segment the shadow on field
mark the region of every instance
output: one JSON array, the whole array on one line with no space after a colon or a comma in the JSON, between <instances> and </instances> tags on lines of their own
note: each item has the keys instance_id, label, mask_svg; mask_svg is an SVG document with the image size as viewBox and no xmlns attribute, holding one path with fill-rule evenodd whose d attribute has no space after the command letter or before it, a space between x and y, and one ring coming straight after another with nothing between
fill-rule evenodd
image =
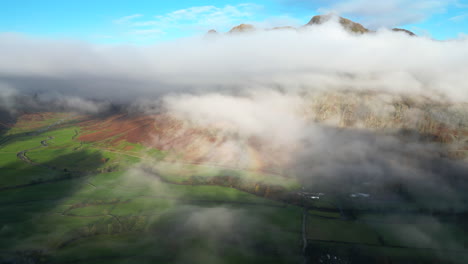
<instances>
[{"instance_id":1,"label":"shadow on field","mask_svg":"<svg viewBox=\"0 0 468 264\"><path fill-rule=\"evenodd\" d=\"M427 211L459 212L468 210L467 180L468 164L460 158L453 157L467 147L463 142L463 138L458 142L445 142L441 139L445 135L422 134L412 130L402 130L394 134L382 133L356 129L342 129L331 127L323 127L317 140L313 139L309 142L304 142L304 149L291 167L305 188L313 192L320 192L332 194L336 197L341 197L345 200L373 202L384 204L411 203ZM350 196L355 193L355 200ZM368 194L371 199L366 199Z\"/></svg>"},{"instance_id":2,"label":"shadow on field","mask_svg":"<svg viewBox=\"0 0 468 264\"><path fill-rule=\"evenodd\" d=\"M0 120L0 146L8 144L11 140L20 141L27 140L27 136L38 136L44 133L49 132L60 129L62 129L67 126L77 123L77 120L71 119L73 120L62 121L48 125L32 129L31 130L11 135L6 135L10 129L10 126L14 126L17 120L17 116L12 116L12 119L5 120L4 123Z\"/></svg>"},{"instance_id":3,"label":"shadow on field","mask_svg":"<svg viewBox=\"0 0 468 264\"><path fill-rule=\"evenodd\" d=\"M454 150L465 148L462 137L446 141L450 134L424 134L411 130L402 130L396 133L380 133L356 129L339 129L332 127L322 127L317 140L311 140L294 166L296 174L309 194L324 193L326 198L332 196L336 209L336 216L330 216L321 212L315 212L325 217L309 217L308 232L309 245L306 252L311 263L467 263L468 257L468 227L467 223L468 199L467 163L452 156ZM304 195L305 207L311 209L317 202Z\"/></svg>"},{"instance_id":4,"label":"shadow on field","mask_svg":"<svg viewBox=\"0 0 468 264\"><path fill-rule=\"evenodd\" d=\"M15 123L16 123L17 118L13 115L6 111L0 108L0 142L2 141L2 137L7 133L10 127L9 126Z\"/></svg>"},{"instance_id":5,"label":"shadow on field","mask_svg":"<svg viewBox=\"0 0 468 264\"><path fill-rule=\"evenodd\" d=\"M47 230L65 228L60 226L49 226L43 218L55 214L54 209L63 201L72 196L82 188L87 176L97 172L98 168L103 164L103 158L99 153L89 154L83 151L58 157L39 166L29 165L24 167L40 168L44 173L42 178L35 178L24 184L6 186L0 190L0 263L48 263L46 248L48 237ZM9 166L14 168L15 164L10 164L0 169L1 170ZM21 173L16 173L16 177L21 177ZM28 170L24 168L24 173L28 174ZM19 167L19 172L23 171Z\"/></svg>"}]
</instances>

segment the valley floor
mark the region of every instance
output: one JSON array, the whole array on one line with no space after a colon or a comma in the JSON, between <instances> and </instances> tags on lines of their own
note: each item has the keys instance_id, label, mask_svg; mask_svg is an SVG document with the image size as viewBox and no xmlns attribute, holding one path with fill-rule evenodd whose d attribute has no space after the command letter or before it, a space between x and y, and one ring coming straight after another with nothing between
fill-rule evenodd
<instances>
[{"instance_id":1,"label":"valley floor","mask_svg":"<svg viewBox=\"0 0 468 264\"><path fill-rule=\"evenodd\" d=\"M437 222L425 219L427 214L393 212L392 215L374 211L362 211L351 218L333 198L304 202L298 195L301 185L279 175L270 175L210 165L166 162L162 151L146 149L140 145L127 143L112 149L102 144L81 142L77 138L80 132L78 117L59 114L50 116L34 125L14 127L0 137L0 263L136 263L250 263L468 263L466 215L442 216ZM287 191L293 198L288 200L276 195L275 190ZM265 177L274 178L272 186L264 182Z\"/></svg>"}]
</instances>

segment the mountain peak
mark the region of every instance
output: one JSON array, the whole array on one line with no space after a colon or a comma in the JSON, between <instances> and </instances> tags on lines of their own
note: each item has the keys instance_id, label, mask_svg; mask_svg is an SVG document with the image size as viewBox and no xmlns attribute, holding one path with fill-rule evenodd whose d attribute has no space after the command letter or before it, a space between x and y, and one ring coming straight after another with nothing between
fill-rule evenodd
<instances>
[{"instance_id":1,"label":"mountain peak","mask_svg":"<svg viewBox=\"0 0 468 264\"><path fill-rule=\"evenodd\" d=\"M253 25L249 24L241 24L239 25L234 27L228 32L231 33L239 33L250 32L255 30L255 27Z\"/></svg>"},{"instance_id":2,"label":"mountain peak","mask_svg":"<svg viewBox=\"0 0 468 264\"><path fill-rule=\"evenodd\" d=\"M403 32L411 36L416 36L416 34L408 30L399 28L393 28L392 31L397 32Z\"/></svg>"},{"instance_id":3,"label":"mountain peak","mask_svg":"<svg viewBox=\"0 0 468 264\"><path fill-rule=\"evenodd\" d=\"M352 32L359 33L361 34L370 32L370 30L369 30L362 25L345 18L341 17L338 16L339 23L346 29L351 31ZM306 25L306 26L323 24L335 17L335 15L329 14L327 15L319 15L312 17L312 18Z\"/></svg>"}]
</instances>

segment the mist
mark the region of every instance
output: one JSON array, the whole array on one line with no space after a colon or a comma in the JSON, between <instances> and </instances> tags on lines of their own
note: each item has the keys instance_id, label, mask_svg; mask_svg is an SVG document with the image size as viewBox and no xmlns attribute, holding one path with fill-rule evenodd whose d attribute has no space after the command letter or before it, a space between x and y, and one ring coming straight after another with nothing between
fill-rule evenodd
<instances>
[{"instance_id":1,"label":"mist","mask_svg":"<svg viewBox=\"0 0 468 264\"><path fill-rule=\"evenodd\" d=\"M468 56L467 39L436 41L422 37L411 37L406 34L381 30L374 34L356 35L346 31L334 20L324 25L303 27L298 30L257 31L253 33L220 35L213 38L196 37L145 46L113 45L95 45L78 41L41 39L15 34L0 34L0 82L21 93L30 92L58 93L63 95L97 99L107 99L127 102L138 98L159 97L169 93L192 93L210 91L237 92L259 88L279 88L287 92L299 89L316 90L350 89L423 94L427 96L436 96L458 101L468 100L467 87L463 81L468 71L466 60Z\"/></svg>"}]
</instances>

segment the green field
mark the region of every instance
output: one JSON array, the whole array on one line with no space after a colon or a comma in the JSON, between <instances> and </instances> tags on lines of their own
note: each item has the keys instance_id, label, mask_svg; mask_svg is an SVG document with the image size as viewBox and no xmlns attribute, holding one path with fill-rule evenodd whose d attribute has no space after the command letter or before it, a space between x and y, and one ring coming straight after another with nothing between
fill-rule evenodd
<instances>
[{"instance_id":1,"label":"green field","mask_svg":"<svg viewBox=\"0 0 468 264\"><path fill-rule=\"evenodd\" d=\"M237 170L209 165L166 162L162 151L126 142L110 147L104 142L91 143L81 142L76 138L81 129L72 119L54 124L68 116L64 114L29 128L24 126L11 129L0 138L0 263L242 263L298 263L303 261L303 234L309 243L305 254L315 261L332 252L343 259L357 253L362 258L384 257L394 260L411 260L415 263L437 263L433 259L441 259L456 263L466 263L468 254L465 247L468 243L466 228L451 221L424 220L422 216L395 215L390 217L374 213L358 214L352 219L344 218L337 206L337 200L331 196L312 203L314 207L307 210L303 229L304 212L300 202L278 199L277 193L294 193L302 186L296 180L276 175ZM130 145L134 147L129 151L124 150ZM24 159L17 155L24 151ZM415 235L405 237L409 232Z\"/></svg>"},{"instance_id":2,"label":"green field","mask_svg":"<svg viewBox=\"0 0 468 264\"><path fill-rule=\"evenodd\" d=\"M123 143L110 149L102 143L89 144L75 139L80 128L71 123L54 126L40 133L33 133L38 129L17 128L3 136L0 148L0 252L1 260L8 261L42 263L87 263L174 262L178 263L190 261L213 263L221 261L228 263L248 262L253 263L287 262L300 256L300 231L301 211L298 207L267 199L229 187L199 184L194 186L181 184L184 178L195 174L207 177L218 177L220 169L191 165L181 165L180 173L168 168L174 164L161 163L158 167L167 170L160 179L141 170L137 165L145 158L152 157L157 161L164 157L160 151L147 149L135 143L131 151L123 151L131 143ZM25 156L35 165L18 158L17 153L26 150ZM255 180L261 181L265 176L255 174ZM243 177L251 176L249 172L238 172ZM42 127L58 121L54 119L44 123ZM47 140L45 147L40 141Z\"/></svg>"}]
</instances>

